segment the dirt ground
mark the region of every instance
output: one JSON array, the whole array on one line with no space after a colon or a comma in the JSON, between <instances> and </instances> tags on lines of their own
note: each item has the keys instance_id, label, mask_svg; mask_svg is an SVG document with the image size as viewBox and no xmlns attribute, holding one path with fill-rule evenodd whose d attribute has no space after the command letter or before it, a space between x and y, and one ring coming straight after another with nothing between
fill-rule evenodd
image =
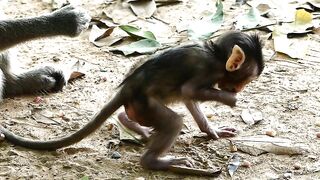
<instances>
[{"instance_id":1,"label":"dirt ground","mask_svg":"<svg viewBox=\"0 0 320 180\"><path fill-rule=\"evenodd\" d=\"M264 38L266 66L260 78L249 85L238 97L237 107L232 108L216 103L204 103L200 105L206 114L213 114L210 123L214 126L221 126L226 125L236 127L239 131L238 137L252 136L264 134L266 130L273 130L277 132L276 136L286 138L309 145L309 152L302 155L276 155L270 153L254 156L240 152L236 152L242 160L251 162L251 168L239 167L232 179L320 179L320 159L319 155L320 139L315 136L320 130L319 124L320 120L320 70L319 62L320 52L317 53L318 58L293 60L279 56L272 56L273 52L270 40ZM46 95L39 95L45 100L40 103L33 102L37 95L10 99L5 99L0 105L0 115L1 123L7 125L11 130L29 138L40 139L46 139L65 135L75 131L88 122L95 112L115 94L116 88L130 68L141 59L145 59L148 55L126 57L120 54L115 54L94 46L88 39L89 31L76 38L59 37L37 40L17 46L19 52L18 59L23 69L27 69L49 63L60 65L69 64L78 60L85 62L84 68L86 76L68 85L62 92ZM0 179L79 179L86 176L90 179L132 179L136 178L155 179L205 179L205 177L199 177L179 175L167 172L156 172L142 169L139 164L139 158L144 149L142 146L120 141L118 129L108 120L103 127L88 138L75 145L52 152L35 151L17 147L5 142L0 144ZM234 153L230 152L228 140L222 139L218 141L208 140L198 137L200 132L187 111L181 104L173 104L173 108L184 117L186 126L173 147L168 154L175 156L185 156L193 159L204 167L222 167L222 173L217 179L231 179L226 170L228 160ZM202 16L194 12L204 12L214 6L212 1L204 1L198 4L195 0L191 0L171 6L165 6L158 8L157 16L168 23L171 30L175 25ZM51 8L50 4L39 0L17 0L8 2L3 11L11 18L18 18L38 15L49 12ZM242 109L252 108L261 111L263 115L262 122L253 126L249 126L243 122L240 116ZM82 1L82 6L90 11L93 17L98 16L108 6L102 5L102 1L89 1ZM318 35L311 35L311 45L319 48L320 40ZM155 36L169 41L179 36L179 33L167 38L166 33ZM226 9L229 14L235 16L243 9ZM147 21L138 20L147 27L154 25ZM118 159L113 159L116 153L122 156ZM297 164L302 168L298 170L293 169ZM116 118L116 112L110 119Z\"/></svg>"}]
</instances>

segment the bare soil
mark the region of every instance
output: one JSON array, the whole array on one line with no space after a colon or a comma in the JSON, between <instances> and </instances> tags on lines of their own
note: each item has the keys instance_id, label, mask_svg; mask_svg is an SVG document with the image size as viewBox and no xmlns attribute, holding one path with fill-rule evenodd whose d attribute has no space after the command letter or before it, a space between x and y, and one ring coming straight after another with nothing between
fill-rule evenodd
<instances>
[{"instance_id":1,"label":"bare soil","mask_svg":"<svg viewBox=\"0 0 320 180\"><path fill-rule=\"evenodd\" d=\"M203 103L201 107L207 115L213 114L210 123L214 126L235 126L239 131L238 137L261 135L267 130L273 130L277 132L277 137L288 138L297 142L301 142L309 146L311 152L301 155L292 156L284 155L277 155L269 153L257 156L253 156L240 152L236 152L241 157L241 161L248 160L251 164L251 168L239 167L232 179L320 179L320 159L319 155L320 141L316 136L320 129L316 124L320 122L320 71L319 62L320 52L313 52L319 57L311 59L292 60L283 56L273 56L272 41L264 38L266 66L264 71L260 78L249 85L238 97L237 107L232 108L213 102ZM138 61L147 59L148 55L126 57L120 54L115 54L94 46L88 39L89 31L77 38L59 37L35 40L18 46L18 60L24 70L48 63L63 66L79 60L85 63L84 68L86 76L66 86L62 92L46 95L38 95L5 99L0 106L1 123L6 125L13 131L27 137L37 139L48 139L68 134L77 130L90 120L94 113L115 94L117 86L131 67ZM138 177L148 179L205 179L205 177L199 177L179 175L167 172L156 172L142 169L139 164L139 157L144 150L143 146L120 141L117 128L107 121L103 127L94 134L75 145L52 152L35 151L15 146L5 142L1 143L0 150L0 179L79 179L87 175L90 179L133 179ZM203 167L222 167L222 174L216 179L230 179L226 169L228 160L234 153L230 152L228 140L223 139L216 141L199 138L200 131L194 123L190 115L181 104L173 104L173 108L184 117L186 125L174 146L168 154L180 157L184 156L192 158ZM190 0L180 4L158 8L157 17L170 24L170 29L202 16L201 12L212 11L213 1L200 1ZM11 18L17 18L34 16L50 12L50 4L37 0L18 0L9 2L3 11ZM263 115L263 121L257 125L249 126L242 121L240 115L243 109L251 108L261 111ZM90 11L93 17L99 16L103 10L109 8L100 1L82 1L82 6ZM175 38L179 39L183 34L174 33L169 35L165 33L155 35L169 41ZM227 13L234 17L245 10L225 8ZM318 35L311 35L313 47L319 47L320 39ZM152 28L154 24L147 21L139 20L135 23ZM42 97L44 101L36 104L33 99L38 96ZM115 151L122 156L118 159L113 158ZM296 164L300 166L299 170L293 169ZM229 26L224 26L221 31L227 30ZM116 113L109 119L116 118ZM226 0L225 4L233 4Z\"/></svg>"}]
</instances>

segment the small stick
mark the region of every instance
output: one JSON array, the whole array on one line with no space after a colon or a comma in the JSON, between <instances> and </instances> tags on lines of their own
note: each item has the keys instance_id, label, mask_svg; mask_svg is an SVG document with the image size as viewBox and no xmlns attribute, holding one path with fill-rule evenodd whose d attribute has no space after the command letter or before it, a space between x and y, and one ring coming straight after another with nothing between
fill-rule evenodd
<instances>
[{"instance_id":1,"label":"small stick","mask_svg":"<svg viewBox=\"0 0 320 180\"><path fill-rule=\"evenodd\" d=\"M221 168L213 169L199 169L187 167L179 166L172 165L171 167L170 165L169 171L180 174L188 175L205 176L215 177L219 176L221 172Z\"/></svg>"}]
</instances>

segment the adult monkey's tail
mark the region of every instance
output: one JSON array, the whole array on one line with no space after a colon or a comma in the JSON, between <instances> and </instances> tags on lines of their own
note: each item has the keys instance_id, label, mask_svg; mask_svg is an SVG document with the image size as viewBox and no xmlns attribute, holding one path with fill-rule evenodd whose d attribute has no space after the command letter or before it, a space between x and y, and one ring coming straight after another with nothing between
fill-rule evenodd
<instances>
[{"instance_id":1,"label":"adult monkey's tail","mask_svg":"<svg viewBox=\"0 0 320 180\"><path fill-rule=\"evenodd\" d=\"M6 139L11 143L15 145L21 146L27 148L38 150L53 150L71 145L76 143L80 141L92 133L100 127L105 121L109 117L118 109L123 105L122 99L120 91L110 102L103 106L101 110L97 113L95 115L91 121L90 121L83 127L81 129L70 135L59 139L45 141L28 139L17 135L11 132L5 128L0 124L0 133L4 134Z\"/></svg>"}]
</instances>

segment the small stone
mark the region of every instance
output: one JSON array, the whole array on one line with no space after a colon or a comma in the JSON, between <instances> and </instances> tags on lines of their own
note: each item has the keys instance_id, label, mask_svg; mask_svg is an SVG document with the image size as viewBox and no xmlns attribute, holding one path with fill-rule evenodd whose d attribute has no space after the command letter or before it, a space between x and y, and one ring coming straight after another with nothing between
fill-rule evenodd
<instances>
[{"instance_id":1,"label":"small stone","mask_svg":"<svg viewBox=\"0 0 320 180\"><path fill-rule=\"evenodd\" d=\"M235 144L231 143L230 144L229 148L230 146L230 152L237 152L237 146Z\"/></svg>"},{"instance_id":2,"label":"small stone","mask_svg":"<svg viewBox=\"0 0 320 180\"><path fill-rule=\"evenodd\" d=\"M284 178L288 179L292 178L293 174L289 172L285 173L284 173L283 177L284 175Z\"/></svg>"},{"instance_id":3,"label":"small stone","mask_svg":"<svg viewBox=\"0 0 320 180\"><path fill-rule=\"evenodd\" d=\"M1 133L0 134L0 142L5 140L5 135Z\"/></svg>"},{"instance_id":4,"label":"small stone","mask_svg":"<svg viewBox=\"0 0 320 180\"><path fill-rule=\"evenodd\" d=\"M313 155L309 155L308 158L312 160L316 160L317 158L317 156Z\"/></svg>"},{"instance_id":5,"label":"small stone","mask_svg":"<svg viewBox=\"0 0 320 180\"><path fill-rule=\"evenodd\" d=\"M206 116L209 120L210 119L215 115L211 113L207 113L209 114L206 114Z\"/></svg>"},{"instance_id":6,"label":"small stone","mask_svg":"<svg viewBox=\"0 0 320 180\"><path fill-rule=\"evenodd\" d=\"M268 130L264 133L267 135L271 137L275 137L277 133L275 132L277 131L272 130Z\"/></svg>"},{"instance_id":7,"label":"small stone","mask_svg":"<svg viewBox=\"0 0 320 180\"><path fill-rule=\"evenodd\" d=\"M103 76L102 78L101 76L101 81L104 82L105 82L109 79L107 77Z\"/></svg>"},{"instance_id":8,"label":"small stone","mask_svg":"<svg viewBox=\"0 0 320 180\"><path fill-rule=\"evenodd\" d=\"M138 177L133 180L145 180L145 178L143 177Z\"/></svg>"},{"instance_id":9,"label":"small stone","mask_svg":"<svg viewBox=\"0 0 320 180\"><path fill-rule=\"evenodd\" d=\"M317 134L316 132L316 137L319 138L320 138L320 132L318 132Z\"/></svg>"},{"instance_id":10,"label":"small stone","mask_svg":"<svg viewBox=\"0 0 320 180\"><path fill-rule=\"evenodd\" d=\"M58 57L56 56L53 56L52 59L54 62L58 62L62 60Z\"/></svg>"},{"instance_id":11,"label":"small stone","mask_svg":"<svg viewBox=\"0 0 320 180\"><path fill-rule=\"evenodd\" d=\"M314 124L318 127L320 127L320 121L318 121Z\"/></svg>"},{"instance_id":12,"label":"small stone","mask_svg":"<svg viewBox=\"0 0 320 180\"><path fill-rule=\"evenodd\" d=\"M244 160L241 164L242 167L249 168L252 166L251 162L250 162L246 160Z\"/></svg>"},{"instance_id":13,"label":"small stone","mask_svg":"<svg viewBox=\"0 0 320 180\"><path fill-rule=\"evenodd\" d=\"M302 168L300 164L299 163L295 163L293 166L294 170L300 170Z\"/></svg>"},{"instance_id":14,"label":"small stone","mask_svg":"<svg viewBox=\"0 0 320 180\"><path fill-rule=\"evenodd\" d=\"M121 154L118 152L116 151L112 153L111 158L114 159L120 159L121 158Z\"/></svg>"},{"instance_id":15,"label":"small stone","mask_svg":"<svg viewBox=\"0 0 320 180\"><path fill-rule=\"evenodd\" d=\"M110 123L111 124L107 124L107 130L110 131L113 129L114 125Z\"/></svg>"}]
</instances>

